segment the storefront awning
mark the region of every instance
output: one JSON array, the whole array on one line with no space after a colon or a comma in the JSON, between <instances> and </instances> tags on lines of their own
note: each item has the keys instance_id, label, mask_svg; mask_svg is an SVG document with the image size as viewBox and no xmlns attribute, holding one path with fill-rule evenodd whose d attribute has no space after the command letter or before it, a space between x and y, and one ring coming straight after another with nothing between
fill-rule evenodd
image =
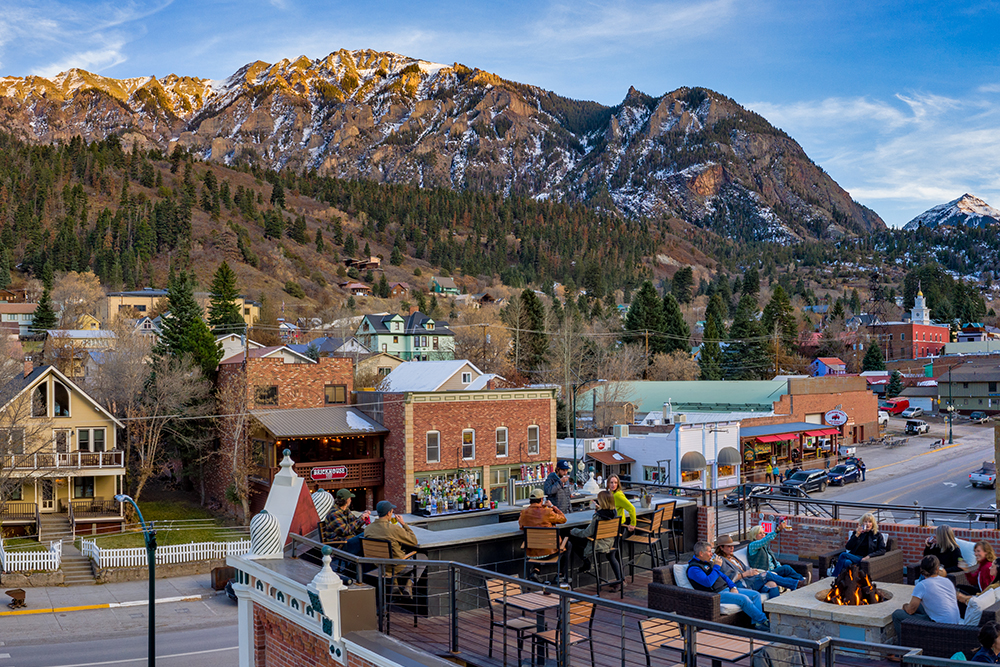
<instances>
[{"instance_id":1,"label":"storefront awning","mask_svg":"<svg viewBox=\"0 0 1000 667\"><path fill-rule=\"evenodd\" d=\"M618 465L636 463L635 459L616 451L596 451L588 453L588 457L601 463L606 466L613 465Z\"/></svg>"},{"instance_id":2,"label":"storefront awning","mask_svg":"<svg viewBox=\"0 0 1000 667\"><path fill-rule=\"evenodd\" d=\"M816 437L823 436L836 435L840 435L840 431L839 428L826 428L818 430L809 431L804 434L807 436L811 436Z\"/></svg>"},{"instance_id":3,"label":"storefront awning","mask_svg":"<svg viewBox=\"0 0 1000 667\"><path fill-rule=\"evenodd\" d=\"M682 472L691 472L703 470L708 466L705 458L700 452L688 452L683 455L681 459L680 466Z\"/></svg>"},{"instance_id":4,"label":"storefront awning","mask_svg":"<svg viewBox=\"0 0 1000 667\"><path fill-rule=\"evenodd\" d=\"M373 420L356 408L344 406L329 406L320 408L287 409L279 410L254 410L249 414L276 438L301 437L351 436L378 435L388 433L388 429Z\"/></svg>"},{"instance_id":5,"label":"storefront awning","mask_svg":"<svg viewBox=\"0 0 1000 667\"><path fill-rule=\"evenodd\" d=\"M787 433L785 434L779 434L762 436L756 437L757 441L767 443L796 439L798 434L792 433Z\"/></svg>"},{"instance_id":6,"label":"storefront awning","mask_svg":"<svg viewBox=\"0 0 1000 667\"><path fill-rule=\"evenodd\" d=\"M736 465L741 463L740 456L736 449L730 447L726 447L719 450L716 461L718 465Z\"/></svg>"}]
</instances>

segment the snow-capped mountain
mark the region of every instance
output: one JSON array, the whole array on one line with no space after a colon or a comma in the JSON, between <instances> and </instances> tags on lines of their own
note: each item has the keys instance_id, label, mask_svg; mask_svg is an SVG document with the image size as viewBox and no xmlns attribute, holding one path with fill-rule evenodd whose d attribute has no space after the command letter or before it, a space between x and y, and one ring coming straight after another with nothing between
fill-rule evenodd
<instances>
[{"instance_id":1,"label":"snow-capped mountain","mask_svg":"<svg viewBox=\"0 0 1000 667\"><path fill-rule=\"evenodd\" d=\"M746 240L787 240L860 234L885 227L876 213L854 202L790 137L727 97L702 88L682 88L657 98L630 89L622 103L613 107L571 99L459 64L445 66L386 52L340 50L323 59L249 63L224 81L178 76L113 79L74 69L49 79L34 76L0 78L0 128L33 142L65 141L79 134L89 141L118 133L123 144L172 150L178 145L203 158L230 164L252 162L276 169L314 170L326 175L578 201L630 215L677 217Z\"/></svg>"},{"instance_id":2,"label":"snow-capped mountain","mask_svg":"<svg viewBox=\"0 0 1000 667\"><path fill-rule=\"evenodd\" d=\"M950 202L936 206L915 217L902 228L906 230L914 230L922 227L933 228L941 226L955 226L959 225L983 227L994 224L1000 223L1000 210L992 207L982 200L970 194L964 194L959 198Z\"/></svg>"}]
</instances>

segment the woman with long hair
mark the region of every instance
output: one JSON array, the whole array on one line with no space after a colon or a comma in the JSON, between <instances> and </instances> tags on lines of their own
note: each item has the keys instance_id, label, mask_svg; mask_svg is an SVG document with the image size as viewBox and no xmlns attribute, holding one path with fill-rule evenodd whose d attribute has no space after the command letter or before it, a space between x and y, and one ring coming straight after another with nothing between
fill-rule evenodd
<instances>
[{"instance_id":1,"label":"woman with long hair","mask_svg":"<svg viewBox=\"0 0 1000 667\"><path fill-rule=\"evenodd\" d=\"M852 533L845 546L845 550L840 554L836 563L829 574L835 577L848 565L870 560L870 558L884 555L886 551L886 542L883 534L879 533L877 520L872 513L865 513L860 519L857 527Z\"/></svg>"},{"instance_id":2,"label":"woman with long hair","mask_svg":"<svg viewBox=\"0 0 1000 667\"><path fill-rule=\"evenodd\" d=\"M945 569L946 573L953 573L962 571L959 561L961 557L961 552L951 527L943 524L937 527L935 535L928 538L923 552L924 556L933 555L939 558L941 567Z\"/></svg>"},{"instance_id":3,"label":"woman with long hair","mask_svg":"<svg viewBox=\"0 0 1000 667\"><path fill-rule=\"evenodd\" d=\"M633 531L636 525L636 511L634 506L625 496L622 489L620 480L617 475L610 475L606 482L606 488L613 494L615 507L618 514L628 530ZM625 513L628 513L629 520L626 522Z\"/></svg>"},{"instance_id":4,"label":"woman with long hair","mask_svg":"<svg viewBox=\"0 0 1000 667\"><path fill-rule=\"evenodd\" d=\"M996 571L991 572L991 567L996 559L996 555L991 545L987 542L982 540L975 543L974 548L974 553L976 560L975 565L965 571L966 583L957 586L958 591L971 595L976 595L990 586L996 576Z\"/></svg>"},{"instance_id":5,"label":"woman with long hair","mask_svg":"<svg viewBox=\"0 0 1000 667\"><path fill-rule=\"evenodd\" d=\"M609 490L601 490L597 497L597 508L588 527L572 529L570 538L573 544L572 553L578 554L582 553L583 563L579 571L586 572L591 569L591 559L594 554L604 554L614 573L615 580L623 582L622 569L618 556L613 550L615 541L614 537L597 540L590 539L596 534L598 521L617 518L614 496ZM610 590L617 591L618 583L611 585Z\"/></svg>"}]
</instances>

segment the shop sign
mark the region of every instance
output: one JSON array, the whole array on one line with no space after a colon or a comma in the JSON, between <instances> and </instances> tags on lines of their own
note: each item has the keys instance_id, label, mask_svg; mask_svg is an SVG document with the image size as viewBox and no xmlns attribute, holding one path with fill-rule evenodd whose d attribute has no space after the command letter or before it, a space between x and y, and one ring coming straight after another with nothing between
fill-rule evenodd
<instances>
[{"instance_id":1,"label":"shop sign","mask_svg":"<svg viewBox=\"0 0 1000 667\"><path fill-rule=\"evenodd\" d=\"M847 423L849 416L843 410L835 409L825 413L825 420L827 424L834 426L842 426Z\"/></svg>"},{"instance_id":2,"label":"shop sign","mask_svg":"<svg viewBox=\"0 0 1000 667\"><path fill-rule=\"evenodd\" d=\"M604 439L600 439L595 442L595 449L599 451L603 451L608 448L608 444Z\"/></svg>"},{"instance_id":3,"label":"shop sign","mask_svg":"<svg viewBox=\"0 0 1000 667\"><path fill-rule=\"evenodd\" d=\"M324 481L339 480L347 477L348 473L348 468L344 465L316 468L312 468L310 475L312 480L317 481Z\"/></svg>"}]
</instances>

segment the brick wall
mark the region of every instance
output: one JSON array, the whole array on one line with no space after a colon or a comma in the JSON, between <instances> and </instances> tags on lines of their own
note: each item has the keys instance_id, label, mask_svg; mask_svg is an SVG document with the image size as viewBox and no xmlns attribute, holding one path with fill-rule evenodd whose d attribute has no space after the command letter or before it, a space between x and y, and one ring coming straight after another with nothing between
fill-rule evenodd
<instances>
[{"instance_id":1,"label":"brick wall","mask_svg":"<svg viewBox=\"0 0 1000 667\"><path fill-rule=\"evenodd\" d=\"M405 403L406 394L382 394L383 425L390 431L383 444L384 472L384 491L385 497L401 508L410 509L404 502L406 495L406 482L407 455L406 440L407 436L405 415L407 410Z\"/></svg>"},{"instance_id":2,"label":"brick wall","mask_svg":"<svg viewBox=\"0 0 1000 667\"><path fill-rule=\"evenodd\" d=\"M716 534L717 510L715 507L707 506L697 506L697 540L715 540Z\"/></svg>"},{"instance_id":3,"label":"brick wall","mask_svg":"<svg viewBox=\"0 0 1000 667\"><path fill-rule=\"evenodd\" d=\"M832 378L790 381L791 393L783 395L773 405L775 415L744 419L741 423L742 427L770 425L794 422L805 422L807 414L824 413L840 405L849 416L849 424L845 428L845 443L851 443L852 427L863 427L863 433L858 430L858 439L865 439L878 435L877 411L877 397L867 389L863 378Z\"/></svg>"},{"instance_id":4,"label":"brick wall","mask_svg":"<svg viewBox=\"0 0 1000 667\"><path fill-rule=\"evenodd\" d=\"M806 559L841 548L845 545L851 531L857 527L857 520L835 520L821 517L789 516L789 522L793 527L792 531L781 533L775 540L773 548L776 553L795 554ZM926 539L935 533L937 527L882 523L878 528L888 537L892 536L903 551L906 564L916 564L922 557ZM957 538L973 542L984 540L992 544L1000 544L1000 531L993 529L973 529L953 528ZM751 525L757 523L762 515L750 512L748 519Z\"/></svg>"},{"instance_id":5,"label":"brick wall","mask_svg":"<svg viewBox=\"0 0 1000 667\"><path fill-rule=\"evenodd\" d=\"M300 667L307 665L318 667L338 667L341 665L330 654L330 642L306 631L295 623L280 616L261 606L255 605L253 612L255 667ZM349 667L381 667L365 659L348 652L345 656L345 664ZM387 660L386 664L395 664Z\"/></svg>"}]
</instances>

